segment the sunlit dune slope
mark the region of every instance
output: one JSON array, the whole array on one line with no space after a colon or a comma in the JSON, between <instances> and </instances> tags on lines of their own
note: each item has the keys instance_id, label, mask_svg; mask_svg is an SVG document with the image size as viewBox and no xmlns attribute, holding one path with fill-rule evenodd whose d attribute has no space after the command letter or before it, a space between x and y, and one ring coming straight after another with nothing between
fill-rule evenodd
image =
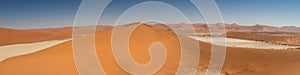
<instances>
[{"instance_id":1,"label":"sunlit dune slope","mask_svg":"<svg viewBox=\"0 0 300 75\"><path fill-rule=\"evenodd\" d=\"M24 75L67 75L78 74L76 70L72 55L71 46L72 42L71 41L64 43L47 49L39 52L27 55L17 57L9 59L1 63L1 68L0 75L4 74L17 75L21 74ZM179 62L180 54L180 47L175 34L171 32L165 31L160 30L162 29L153 28L147 25L140 25L133 33L131 37L130 44L130 49L133 57L138 63L143 64L147 63L150 59L150 56L148 54L148 49L151 43L151 42L158 41L164 43L167 49L168 54L166 64L157 74L174 74L177 68ZM113 57L110 45L110 41L111 30L96 33L96 39L97 53L104 69L106 73L111 75L120 74L129 74L124 71L118 66Z\"/></svg>"},{"instance_id":2,"label":"sunlit dune slope","mask_svg":"<svg viewBox=\"0 0 300 75\"><path fill-rule=\"evenodd\" d=\"M72 27L66 27L62 28L50 28L34 29L22 30L12 29L4 28L0 28L0 46L3 45L19 44L26 43L38 42L42 41L57 40L61 40L71 38L72 34ZM113 28L110 26L102 26L100 25L95 27L97 27L97 30L95 31L102 31L107 30Z\"/></svg>"},{"instance_id":3,"label":"sunlit dune slope","mask_svg":"<svg viewBox=\"0 0 300 75\"><path fill-rule=\"evenodd\" d=\"M72 30L68 30L56 32L46 32L34 30L19 30L11 29L1 28L0 31L0 37L1 35L0 39L1 39L0 45L7 45L14 44L27 43L43 41L54 40L59 40L63 39L70 38L71 34L70 35L71 31Z\"/></svg>"}]
</instances>

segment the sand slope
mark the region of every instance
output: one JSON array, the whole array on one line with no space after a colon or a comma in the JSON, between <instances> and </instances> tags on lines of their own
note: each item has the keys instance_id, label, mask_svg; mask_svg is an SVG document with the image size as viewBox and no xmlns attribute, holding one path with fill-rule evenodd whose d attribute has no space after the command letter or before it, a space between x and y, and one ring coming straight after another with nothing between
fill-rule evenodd
<instances>
[{"instance_id":1,"label":"sand slope","mask_svg":"<svg viewBox=\"0 0 300 75\"><path fill-rule=\"evenodd\" d=\"M36 29L20 30L4 28L0 28L0 46L5 45L18 44L29 43L45 41L52 40L60 40L67 39L72 37L72 27L66 27L62 28L50 28ZM97 27L97 30L95 31L102 31L107 30L113 28L110 26L102 26L100 25L95 27Z\"/></svg>"},{"instance_id":2,"label":"sand slope","mask_svg":"<svg viewBox=\"0 0 300 75\"><path fill-rule=\"evenodd\" d=\"M16 75L20 74L27 75L37 75L41 74L46 75L70 75L77 74L72 55L71 48L71 41L70 41L60 45L49 48L36 53L31 54L23 56L13 58L2 62L0 67L2 68L0 71L0 75L4 74ZM178 43L177 39L173 33L169 32L159 32L162 30L158 29L154 29L149 26L140 26L133 34L132 38L136 39L131 41L132 54L136 60L138 62L142 64L148 62L150 59L147 52L148 52L148 46L150 46L151 42L156 41L160 41L166 43L167 43L168 53L167 59L166 63L170 63L166 66L161 69L163 70L158 73L159 74L174 74L177 68L176 64L177 65L179 61L179 51L180 47ZM118 66L114 59L112 55L110 44L110 40L111 30L107 31L101 32L96 33L96 42L99 58L101 60L106 60L100 62L104 65L102 65L105 69L106 73L110 75L123 74L128 74L128 73L124 71L119 67ZM16 64L22 62L17 62L18 61L23 61L22 64ZM148 36L143 35L148 33ZM17 71L20 70L19 72L15 72L13 71ZM15 62L16 63L9 63L11 62ZM26 68L30 67L30 69ZM154 31L157 30L159 31ZM24 57L26 58L21 58Z\"/></svg>"},{"instance_id":3,"label":"sand slope","mask_svg":"<svg viewBox=\"0 0 300 75\"><path fill-rule=\"evenodd\" d=\"M71 34L68 33L71 33L71 30L56 32L48 32L33 30L18 30L12 29L0 28L0 34L1 38L0 36L1 42L0 40L0 45L8 45L15 44L28 43L44 41L51 40L58 40L63 39L70 38Z\"/></svg>"},{"instance_id":4,"label":"sand slope","mask_svg":"<svg viewBox=\"0 0 300 75\"><path fill-rule=\"evenodd\" d=\"M300 51L292 50L273 50L261 49L239 48L234 48L228 47L227 54L225 62L222 73L229 75L299 75L300 73L298 70L300 67ZM59 45L31 54L15 57L4 61L0 63L0 75L76 75L78 74L73 60L71 47L72 41L68 41ZM169 74L173 75L177 69L180 57L180 46L178 40L173 32L168 31L146 25L143 25L138 27L136 31L132 35L130 41L130 49L133 57L139 64L144 64L150 60L148 53L148 48L150 43L154 41L159 41L164 43L167 49L168 56L165 65L155 74L164 75ZM100 61L105 71L109 75L124 75L128 74L117 65L113 57L110 44L110 40L111 30L96 33L96 40L97 52ZM203 71L206 69L209 62L211 45L203 42L199 42L201 54L200 58L199 67L199 71Z\"/></svg>"},{"instance_id":5,"label":"sand slope","mask_svg":"<svg viewBox=\"0 0 300 75\"><path fill-rule=\"evenodd\" d=\"M56 45L64 42L69 40L71 39L68 39L64 40L55 40L47 41L39 42L24 44L16 44L12 45L0 46L0 62L8 58L15 57L13 56L18 56L32 53L42 50L43 50L49 47L54 46Z\"/></svg>"}]
</instances>

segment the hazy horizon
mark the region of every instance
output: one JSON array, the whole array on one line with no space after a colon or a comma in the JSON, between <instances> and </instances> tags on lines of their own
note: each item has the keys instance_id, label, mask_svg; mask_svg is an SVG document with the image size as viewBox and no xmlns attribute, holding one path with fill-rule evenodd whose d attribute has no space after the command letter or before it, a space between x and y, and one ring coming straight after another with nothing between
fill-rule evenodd
<instances>
[{"instance_id":1,"label":"hazy horizon","mask_svg":"<svg viewBox=\"0 0 300 75\"><path fill-rule=\"evenodd\" d=\"M0 27L6 28L23 29L51 28L56 28L72 26L78 8L80 4L81 0L45 0L41 1L35 0L28 0L24 1L16 0L2 0L0 3L0 10L2 10L0 16ZM229 24L236 23L240 25L253 25L257 24L275 26L279 27L286 26L300 26L300 21L299 23L300 15L297 14L300 13L300 1L292 0L294 1L274 0L271 1L267 0L220 0L215 0L219 8L221 14L225 23ZM142 2L148 1L150 0L132 0L128 1L124 0L112 0L112 2L106 9L101 17L105 19L100 20L99 25L112 25L119 16L125 11L132 6ZM188 18L191 23L205 23L205 20L195 7L187 0L176 1L168 0L151 0L154 1L159 1L170 4L178 9ZM164 8L150 8L157 11L150 11L150 13L148 9L139 11L148 11L146 12L137 12L136 16L137 15L141 18L146 15L151 17L153 12L164 12L160 15L164 16L169 14L164 11ZM168 18L166 24L175 23L173 24L182 23L180 19L172 18ZM124 24L133 23L129 21L139 21L135 19L131 19L127 22L122 23L120 24ZM137 14L142 13L144 14Z\"/></svg>"},{"instance_id":2,"label":"hazy horizon","mask_svg":"<svg viewBox=\"0 0 300 75\"><path fill-rule=\"evenodd\" d=\"M42 27L28 28L17 28L11 27L13 28L7 27L0 27L1 28L15 29L22 30L27 30L36 29L40 29L55 28L59 28L72 27L72 25L60 25L62 26L54 27ZM231 24L227 23L223 23L228 25L232 24L236 24L240 26L251 26L260 25L267 26L271 26L273 25L265 25L261 24L247 25L243 25L235 23L229 23ZM133 22L131 23L124 24L120 25L116 25L119 26L126 25L136 23L138 22ZM160 24L162 23L144 23L150 25ZM167 23L170 24L190 24L188 23ZM97 26L114 26L112 25L98 25L100 24L96 25ZM206 23L191 23L194 24L208 24ZM285 26L272 26L274 27L283 27ZM87 26L95 26L93 25L84 25ZM285 25L288 26L295 26L293 25ZM210 24L208 25L212 25L214 24ZM300 26L296 26L294 27L298 27ZM217 22L216 24L218 24Z\"/></svg>"}]
</instances>

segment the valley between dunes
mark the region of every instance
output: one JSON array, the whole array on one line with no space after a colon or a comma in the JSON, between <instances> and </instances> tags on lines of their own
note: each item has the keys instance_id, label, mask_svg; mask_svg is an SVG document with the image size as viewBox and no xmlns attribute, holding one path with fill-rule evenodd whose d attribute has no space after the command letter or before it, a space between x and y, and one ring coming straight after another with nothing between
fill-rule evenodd
<instances>
[{"instance_id":1,"label":"valley between dunes","mask_svg":"<svg viewBox=\"0 0 300 75\"><path fill-rule=\"evenodd\" d=\"M227 52L224 65L222 71L223 75L300 75L300 71L298 71L300 67L300 51L291 49L280 50L264 49L245 48L227 47ZM31 54L23 55L7 59L0 63L0 75L78 75L73 56L72 51L72 40L71 40L46 49ZM167 56L166 61L160 70L154 74L161 75L174 75L179 65L180 57L180 46L177 35L171 31L169 31L159 28L148 25L140 25L132 34L130 38L129 46L131 54L135 61L141 64L146 64L151 59L148 53L148 49L152 42L159 42L163 43L167 51ZM95 43L97 51L98 57L103 68L107 75L131 75L118 66L113 56L111 45L111 39L112 29L107 30L98 32L95 35ZM211 44L199 41L200 51L200 60L198 70L200 72L204 72L208 67L209 62L211 53ZM88 36L81 39L86 39L91 38ZM179 37L189 38L179 35ZM125 28L124 26L119 28Z\"/></svg>"}]
</instances>

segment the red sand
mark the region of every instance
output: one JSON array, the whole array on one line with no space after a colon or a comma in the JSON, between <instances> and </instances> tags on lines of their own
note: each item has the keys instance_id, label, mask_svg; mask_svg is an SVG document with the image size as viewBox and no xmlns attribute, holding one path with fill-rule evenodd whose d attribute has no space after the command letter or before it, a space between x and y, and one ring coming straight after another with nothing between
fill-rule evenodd
<instances>
[{"instance_id":1,"label":"red sand","mask_svg":"<svg viewBox=\"0 0 300 75\"><path fill-rule=\"evenodd\" d=\"M239 48L235 48L227 47L227 53L225 63L222 72L228 75L299 75L300 73L298 70L300 67L300 51L294 50L273 50L261 49ZM72 41L69 41L58 45L38 52L26 55L15 57L4 61L0 63L0 75L77 75L77 73L72 54ZM137 28L132 35L130 39L130 49L133 57L137 62L142 64L147 62L151 59L148 54L148 48L151 42L155 41L159 41L164 43L167 49L168 54L165 65L155 74L163 75L170 74L174 74L177 69L179 63L180 57L180 46L175 34L172 32L157 28L146 25L142 25ZM121 69L115 61L112 54L110 41L111 29L106 31L96 33L96 44L97 52L100 61L105 71L109 75L123 75L129 74ZM210 57L210 50L211 45L203 42L199 42L201 54L200 53L199 72L207 69Z\"/></svg>"},{"instance_id":2,"label":"red sand","mask_svg":"<svg viewBox=\"0 0 300 75\"><path fill-rule=\"evenodd\" d=\"M72 37L72 27L67 27L63 28L51 28L39 29L21 30L12 29L4 28L0 28L0 36L1 41L0 42L0 46L5 45L17 44L26 43L38 42L42 41L57 40L67 39ZM101 31L110 29L113 27L109 26L97 26L97 31Z\"/></svg>"}]
</instances>

